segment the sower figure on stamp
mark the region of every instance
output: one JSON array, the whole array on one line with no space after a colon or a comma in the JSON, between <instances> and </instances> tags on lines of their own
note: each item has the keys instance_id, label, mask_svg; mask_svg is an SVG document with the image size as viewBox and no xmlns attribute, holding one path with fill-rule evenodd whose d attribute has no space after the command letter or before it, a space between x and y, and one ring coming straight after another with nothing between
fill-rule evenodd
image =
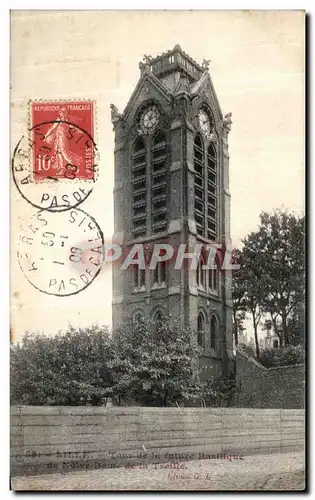
<instances>
[{"instance_id":1,"label":"sower figure on stamp","mask_svg":"<svg viewBox=\"0 0 315 500\"><path fill-rule=\"evenodd\" d=\"M69 116L65 107L62 107L59 112L59 116L54 124L50 128L46 134L45 140L48 144L52 144L54 153L53 159L55 157L52 168L56 169L56 174L62 174L67 164L73 165L79 168L81 163L81 158L69 150L69 141L67 137L67 134L69 130L69 125L63 121L77 121L77 119Z\"/></svg>"}]
</instances>

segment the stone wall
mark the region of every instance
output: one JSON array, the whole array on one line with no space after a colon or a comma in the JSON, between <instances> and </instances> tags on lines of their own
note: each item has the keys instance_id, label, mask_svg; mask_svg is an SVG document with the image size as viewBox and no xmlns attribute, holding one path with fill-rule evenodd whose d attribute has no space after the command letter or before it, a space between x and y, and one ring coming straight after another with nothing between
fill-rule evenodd
<instances>
[{"instance_id":1,"label":"stone wall","mask_svg":"<svg viewBox=\"0 0 315 500\"><path fill-rule=\"evenodd\" d=\"M60 471L68 471L127 466L134 464L180 462L222 454L233 453L243 457L252 454L304 449L304 410L289 410L225 408L198 408L78 407L26 407L16 406L11 408L11 470L13 475L46 473ZM181 454L178 458L173 454Z\"/></svg>"},{"instance_id":2,"label":"stone wall","mask_svg":"<svg viewBox=\"0 0 315 500\"><path fill-rule=\"evenodd\" d=\"M284 408L293 409L304 408L305 390L305 365L293 365L267 369L255 360L237 351L236 360L236 372L237 388L236 405L240 407L263 408Z\"/></svg>"}]
</instances>

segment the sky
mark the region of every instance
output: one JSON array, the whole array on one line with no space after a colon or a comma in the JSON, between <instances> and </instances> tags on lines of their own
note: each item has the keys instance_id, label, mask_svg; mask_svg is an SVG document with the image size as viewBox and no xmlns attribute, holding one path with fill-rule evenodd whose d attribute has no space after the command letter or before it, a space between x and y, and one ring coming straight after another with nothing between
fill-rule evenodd
<instances>
[{"instance_id":1,"label":"sky","mask_svg":"<svg viewBox=\"0 0 315 500\"><path fill-rule=\"evenodd\" d=\"M29 125L28 100L91 99L96 101L96 140L100 156L99 178L90 197L83 203L82 208L93 216L102 229L106 240L110 240L113 232L113 159L114 135L110 118L110 104L114 103L122 112L140 76L138 65L144 54L155 56L167 51L179 43L184 51L199 63L204 59L211 59L210 72L223 113L232 112L233 126L229 136L231 211L231 237L235 246L258 225L260 212L280 208L299 213L304 210L304 13L295 11L68 11L16 11L11 14L11 152ZM21 224L25 224L36 210L22 199L12 182L11 193L11 318L13 340L19 339L25 330L38 331L53 334L69 325L86 326L94 323L111 325L112 282L110 268L105 266L92 284L80 293L67 297L55 297L40 292L32 287L21 272L16 256Z\"/></svg>"}]
</instances>

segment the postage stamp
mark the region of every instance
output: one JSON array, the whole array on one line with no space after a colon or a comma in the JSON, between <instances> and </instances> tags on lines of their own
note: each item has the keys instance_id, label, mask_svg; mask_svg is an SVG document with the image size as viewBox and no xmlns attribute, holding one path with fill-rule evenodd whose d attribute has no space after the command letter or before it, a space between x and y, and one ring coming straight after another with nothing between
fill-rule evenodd
<instances>
[{"instance_id":1,"label":"postage stamp","mask_svg":"<svg viewBox=\"0 0 315 500\"><path fill-rule=\"evenodd\" d=\"M22 136L15 148L12 161L12 173L15 184L22 197L37 208L55 211L64 211L78 206L89 196L98 177L98 168L99 156L95 141L95 103L91 101L81 101L37 102L30 102L30 113L29 128L26 134Z\"/></svg>"},{"instance_id":2,"label":"postage stamp","mask_svg":"<svg viewBox=\"0 0 315 500\"><path fill-rule=\"evenodd\" d=\"M104 244L103 234L98 224L92 216L80 209L76 208L66 212L56 213L46 210L37 211L26 224L22 227L19 235L18 254L19 265L29 283L38 290L49 295L64 296L74 295L88 287L100 272L104 258L103 250Z\"/></svg>"},{"instance_id":3,"label":"postage stamp","mask_svg":"<svg viewBox=\"0 0 315 500\"><path fill-rule=\"evenodd\" d=\"M94 180L95 173L92 167L94 162L94 148L90 138L94 139L94 101L84 101L62 102L30 102L30 108L32 152L32 159L34 182L40 182L50 178L65 179L75 179Z\"/></svg>"}]
</instances>

